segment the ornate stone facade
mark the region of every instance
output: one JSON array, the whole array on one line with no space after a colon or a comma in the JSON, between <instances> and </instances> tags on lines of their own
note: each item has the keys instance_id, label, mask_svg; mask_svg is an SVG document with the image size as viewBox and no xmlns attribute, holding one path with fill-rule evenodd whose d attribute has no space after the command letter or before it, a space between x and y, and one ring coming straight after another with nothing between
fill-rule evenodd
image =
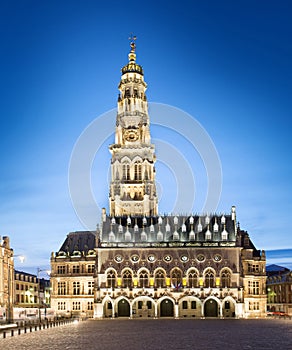
<instances>
[{"instance_id":1,"label":"ornate stone facade","mask_svg":"<svg viewBox=\"0 0 292 350\"><path fill-rule=\"evenodd\" d=\"M111 165L110 206L110 215L157 215L157 201L155 181L155 170L154 166L155 160L154 147L151 143L149 125L148 107L145 93L147 86L144 80L144 75L142 67L136 63L135 45L132 41L129 56L129 63L122 68L122 75L119 87L120 93L118 99L118 103L116 123L115 144L110 146L110 151L112 155Z\"/></svg>"},{"instance_id":2,"label":"ornate stone facade","mask_svg":"<svg viewBox=\"0 0 292 350\"><path fill-rule=\"evenodd\" d=\"M86 302L93 302L92 316L96 318L110 317L264 317L266 312L265 253L257 250L252 243L247 232L241 230L236 221L236 209L232 206L230 214L196 215L175 215L167 216L158 214L155 180L155 160L154 147L151 142L143 68L136 63L135 44L132 40L128 64L122 68L116 125L115 144L110 146L111 158L111 178L109 204L109 216L103 208L100 228L96 233L82 232L69 234L60 251L52 254L52 281L53 289L52 302L58 313L71 313L72 311L91 315L86 308ZM94 281L94 295L86 293L86 284ZM77 296L74 285L78 280L81 285ZM94 271L89 273L86 267L94 264ZM80 310L73 309L78 299L80 303ZM79 273L74 273L74 268L79 264Z\"/></svg>"}]
</instances>

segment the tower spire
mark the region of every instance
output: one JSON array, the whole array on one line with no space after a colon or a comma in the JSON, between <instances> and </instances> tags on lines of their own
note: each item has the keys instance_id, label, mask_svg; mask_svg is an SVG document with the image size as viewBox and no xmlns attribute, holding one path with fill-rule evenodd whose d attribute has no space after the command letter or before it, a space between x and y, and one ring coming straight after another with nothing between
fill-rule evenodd
<instances>
[{"instance_id":1,"label":"tower spire","mask_svg":"<svg viewBox=\"0 0 292 350\"><path fill-rule=\"evenodd\" d=\"M129 62L122 69L122 74L119 86L120 94L119 93L116 123L115 142L109 148L112 155L111 166L110 205L110 216L117 216L124 215L133 216L142 215L147 216L152 215L156 215L158 210L157 205L156 185L155 180L155 146L151 144L150 127L146 94L147 85L144 80L144 75L142 67L136 63L136 47L135 43L136 37L132 33L129 38L130 44Z\"/></svg>"},{"instance_id":2,"label":"tower spire","mask_svg":"<svg viewBox=\"0 0 292 350\"><path fill-rule=\"evenodd\" d=\"M136 46L135 42L137 38L132 32L130 36L130 38L129 36L131 51L130 49L130 54L129 52L128 57L130 62L135 62L136 60L136 55L135 50L136 52Z\"/></svg>"}]
</instances>

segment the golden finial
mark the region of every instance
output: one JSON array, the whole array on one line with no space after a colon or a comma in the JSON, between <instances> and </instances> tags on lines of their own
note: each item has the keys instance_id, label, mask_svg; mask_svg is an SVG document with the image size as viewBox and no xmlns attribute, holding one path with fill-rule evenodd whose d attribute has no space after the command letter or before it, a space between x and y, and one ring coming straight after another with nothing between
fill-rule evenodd
<instances>
[{"instance_id":1,"label":"golden finial","mask_svg":"<svg viewBox=\"0 0 292 350\"><path fill-rule=\"evenodd\" d=\"M131 53L135 53L136 46L135 41L137 38L135 35L134 36L132 32L130 36L130 38L129 36L131 51Z\"/></svg>"}]
</instances>

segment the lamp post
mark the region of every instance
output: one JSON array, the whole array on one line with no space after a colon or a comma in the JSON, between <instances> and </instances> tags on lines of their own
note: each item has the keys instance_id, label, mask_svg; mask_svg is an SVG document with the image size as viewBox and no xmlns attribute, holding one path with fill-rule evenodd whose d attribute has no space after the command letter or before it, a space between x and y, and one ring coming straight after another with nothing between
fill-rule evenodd
<instances>
[{"instance_id":1,"label":"lamp post","mask_svg":"<svg viewBox=\"0 0 292 350\"><path fill-rule=\"evenodd\" d=\"M39 323L41 323L41 306L40 289L40 272L47 272L45 273L49 275L49 271L45 269L43 269L37 268L37 275L38 291L38 313Z\"/></svg>"}]
</instances>

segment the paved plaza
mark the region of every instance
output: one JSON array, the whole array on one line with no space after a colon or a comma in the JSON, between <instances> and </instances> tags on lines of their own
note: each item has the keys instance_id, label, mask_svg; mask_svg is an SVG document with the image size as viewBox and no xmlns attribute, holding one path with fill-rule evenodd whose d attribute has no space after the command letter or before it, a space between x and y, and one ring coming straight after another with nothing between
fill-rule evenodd
<instances>
[{"instance_id":1,"label":"paved plaza","mask_svg":"<svg viewBox=\"0 0 292 350\"><path fill-rule=\"evenodd\" d=\"M252 320L229 320L207 319L203 320L183 319L176 320L172 319L149 319L143 320L110 319L95 321L91 320L63 326L58 328L52 328L0 340L0 350L23 349L36 350L81 349L86 350L99 349L107 350L116 349L122 350L147 349L159 350L166 349L188 349L213 350L217 349L236 350L262 349L267 350L292 350L292 320L276 319Z\"/></svg>"}]
</instances>

